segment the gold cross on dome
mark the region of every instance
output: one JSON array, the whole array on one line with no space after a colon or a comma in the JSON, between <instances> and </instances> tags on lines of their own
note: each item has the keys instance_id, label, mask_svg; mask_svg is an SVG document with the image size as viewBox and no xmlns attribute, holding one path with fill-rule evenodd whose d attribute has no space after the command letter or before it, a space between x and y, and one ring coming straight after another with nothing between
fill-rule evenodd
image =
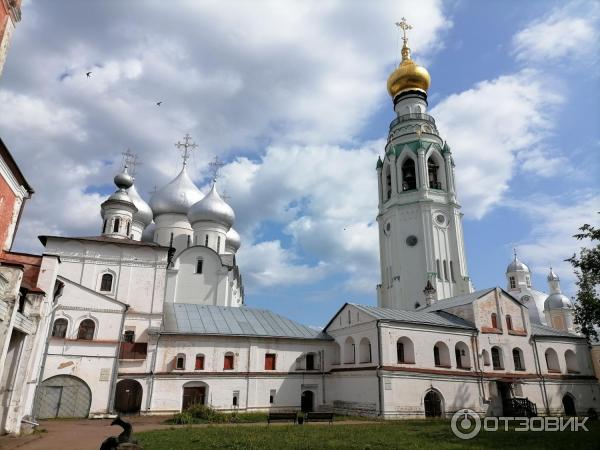
<instances>
[{"instance_id":1,"label":"gold cross on dome","mask_svg":"<svg viewBox=\"0 0 600 450\"><path fill-rule=\"evenodd\" d=\"M190 143L191 139L191 136L187 133L184 137L184 142L179 142L175 143L175 146L181 150L183 147L182 154L183 163L184 167L187 163L188 158L189 159L191 150L197 147L197 143Z\"/></svg>"},{"instance_id":2,"label":"gold cross on dome","mask_svg":"<svg viewBox=\"0 0 600 450\"><path fill-rule=\"evenodd\" d=\"M218 156L215 156L214 160L213 161L209 163L211 174L212 172L212 182L216 182L219 176L220 169L225 165L225 163L219 160Z\"/></svg>"},{"instance_id":3,"label":"gold cross on dome","mask_svg":"<svg viewBox=\"0 0 600 450\"><path fill-rule=\"evenodd\" d=\"M410 24L409 25L404 17L403 17L400 22L396 22L395 25L401 29L403 34L403 40L404 44L406 44L408 39L407 36L407 30L409 30L413 28Z\"/></svg>"}]
</instances>

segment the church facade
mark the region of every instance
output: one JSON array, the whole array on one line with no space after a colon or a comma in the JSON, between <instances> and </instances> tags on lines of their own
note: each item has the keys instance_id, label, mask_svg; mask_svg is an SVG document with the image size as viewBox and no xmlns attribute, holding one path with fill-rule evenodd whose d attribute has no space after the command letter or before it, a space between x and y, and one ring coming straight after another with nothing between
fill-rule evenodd
<instances>
[{"instance_id":1,"label":"church facade","mask_svg":"<svg viewBox=\"0 0 600 450\"><path fill-rule=\"evenodd\" d=\"M168 414L180 411L197 402L223 410L333 410L339 413L369 415L392 419L450 415L461 408L470 408L482 415L583 415L600 408L600 388L586 340L574 330L571 301L561 293L558 276L551 269L548 276L550 294L532 289L530 269L515 257L506 270L507 289L496 287L474 291L469 277L451 147L440 137L434 118L427 114L428 72L412 60L405 36L401 63L387 81L395 112L384 153L377 161L381 282L377 287L377 306L345 303L322 330L315 330L267 310L246 307L242 273L235 258L242 241L234 229L235 213L218 192L216 181L205 196L188 176L185 161L179 174L146 202L138 193L127 166L115 178L116 191L102 203L100 234L88 237L40 236L45 249L41 264L49 286L55 286L32 414L37 418L101 416L114 413ZM188 135L180 145L185 155L192 146Z\"/></svg>"}]
</instances>

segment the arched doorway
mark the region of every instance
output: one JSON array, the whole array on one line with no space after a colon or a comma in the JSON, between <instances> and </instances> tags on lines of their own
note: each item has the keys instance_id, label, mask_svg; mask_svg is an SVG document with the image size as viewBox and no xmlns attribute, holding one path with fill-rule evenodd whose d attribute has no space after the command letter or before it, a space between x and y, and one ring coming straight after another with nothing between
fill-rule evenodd
<instances>
[{"instance_id":1,"label":"arched doorway","mask_svg":"<svg viewBox=\"0 0 600 450\"><path fill-rule=\"evenodd\" d=\"M303 391L301 397L301 411L304 412L309 412L313 411L314 407L314 395L312 391L306 390L308 391Z\"/></svg>"},{"instance_id":2,"label":"arched doorway","mask_svg":"<svg viewBox=\"0 0 600 450\"><path fill-rule=\"evenodd\" d=\"M120 413L125 414L131 414L138 413L141 408L143 389L141 385L137 380L126 379L118 382L116 386L115 399L115 410Z\"/></svg>"},{"instance_id":3,"label":"arched doorway","mask_svg":"<svg viewBox=\"0 0 600 450\"><path fill-rule=\"evenodd\" d=\"M183 387L182 407L182 411L187 409L193 405L198 404L202 405L206 404L207 392L207 385L202 382L187 382Z\"/></svg>"},{"instance_id":4,"label":"arched doorway","mask_svg":"<svg viewBox=\"0 0 600 450\"><path fill-rule=\"evenodd\" d=\"M574 400L572 396L573 395L567 394L565 396L564 394L562 401L565 415L568 416L575 416L577 415Z\"/></svg>"},{"instance_id":5,"label":"arched doorway","mask_svg":"<svg viewBox=\"0 0 600 450\"><path fill-rule=\"evenodd\" d=\"M83 418L89 415L91 403L91 391L87 384L82 380L76 377L68 375L59 375L47 379L42 382L37 391L34 411L37 418L41 419L62 417L60 418Z\"/></svg>"},{"instance_id":6,"label":"arched doorway","mask_svg":"<svg viewBox=\"0 0 600 450\"><path fill-rule=\"evenodd\" d=\"M425 414L426 417L442 417L442 399L440 394L436 391L430 390L425 396L424 400Z\"/></svg>"}]
</instances>

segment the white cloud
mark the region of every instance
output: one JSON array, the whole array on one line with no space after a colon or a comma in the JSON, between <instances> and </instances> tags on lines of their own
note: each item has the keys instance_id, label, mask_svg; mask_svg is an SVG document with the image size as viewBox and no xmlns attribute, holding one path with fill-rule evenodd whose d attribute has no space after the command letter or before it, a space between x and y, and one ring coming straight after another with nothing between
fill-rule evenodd
<instances>
[{"instance_id":1,"label":"white cloud","mask_svg":"<svg viewBox=\"0 0 600 450\"><path fill-rule=\"evenodd\" d=\"M565 175L573 171L570 162L566 157L560 155L553 156L554 152L548 149L532 148L533 149L521 151L517 155L517 160L519 165L519 169L525 172L530 172L538 176L545 177L551 177L559 174Z\"/></svg>"},{"instance_id":2,"label":"white cloud","mask_svg":"<svg viewBox=\"0 0 600 450\"><path fill-rule=\"evenodd\" d=\"M556 8L544 17L529 24L515 35L513 39L513 50L518 60L540 63L556 63L575 58L584 59L597 59L598 53L598 20L600 16L600 7L597 1L576 1Z\"/></svg>"},{"instance_id":3,"label":"white cloud","mask_svg":"<svg viewBox=\"0 0 600 450\"><path fill-rule=\"evenodd\" d=\"M554 127L552 119L554 111L564 100L541 73L531 70L524 70L515 74L502 76L490 81L483 81L466 91L449 96L436 105L432 110L442 134L447 138L456 162L459 196L468 214L481 218L492 206L500 201L507 189L512 176L516 153L538 147Z\"/></svg>"}]
</instances>

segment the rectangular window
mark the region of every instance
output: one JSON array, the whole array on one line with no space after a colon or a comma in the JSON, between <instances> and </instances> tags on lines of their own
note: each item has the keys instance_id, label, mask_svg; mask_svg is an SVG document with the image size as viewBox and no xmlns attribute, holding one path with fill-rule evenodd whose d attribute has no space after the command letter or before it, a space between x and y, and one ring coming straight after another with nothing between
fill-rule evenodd
<instances>
[{"instance_id":1,"label":"rectangular window","mask_svg":"<svg viewBox=\"0 0 600 450\"><path fill-rule=\"evenodd\" d=\"M275 370L276 365L276 355L274 354L266 353L265 356L264 369L267 370Z\"/></svg>"},{"instance_id":2,"label":"rectangular window","mask_svg":"<svg viewBox=\"0 0 600 450\"><path fill-rule=\"evenodd\" d=\"M195 370L204 370L204 355L198 355L196 356L195 365Z\"/></svg>"},{"instance_id":3,"label":"rectangular window","mask_svg":"<svg viewBox=\"0 0 600 450\"><path fill-rule=\"evenodd\" d=\"M123 336L123 342L130 343L134 343L135 341L135 331L133 330L125 330Z\"/></svg>"},{"instance_id":4,"label":"rectangular window","mask_svg":"<svg viewBox=\"0 0 600 450\"><path fill-rule=\"evenodd\" d=\"M217 253L220 253L220 250L221 238L219 235L217 238Z\"/></svg>"},{"instance_id":5,"label":"rectangular window","mask_svg":"<svg viewBox=\"0 0 600 450\"><path fill-rule=\"evenodd\" d=\"M449 281L447 265L447 261L445 260L443 261L444 277L446 281Z\"/></svg>"},{"instance_id":6,"label":"rectangular window","mask_svg":"<svg viewBox=\"0 0 600 450\"><path fill-rule=\"evenodd\" d=\"M509 330L513 330L512 319L510 315L507 315L506 317L507 329Z\"/></svg>"},{"instance_id":7,"label":"rectangular window","mask_svg":"<svg viewBox=\"0 0 600 450\"><path fill-rule=\"evenodd\" d=\"M314 370L315 368L314 359L314 354L307 354L306 357L306 370Z\"/></svg>"},{"instance_id":8,"label":"rectangular window","mask_svg":"<svg viewBox=\"0 0 600 450\"><path fill-rule=\"evenodd\" d=\"M515 289L516 287L516 281L514 276L510 276L512 277L509 277L510 287L511 289Z\"/></svg>"},{"instance_id":9,"label":"rectangular window","mask_svg":"<svg viewBox=\"0 0 600 450\"><path fill-rule=\"evenodd\" d=\"M456 348L455 351L456 363L458 368L462 368L462 361L460 349Z\"/></svg>"},{"instance_id":10,"label":"rectangular window","mask_svg":"<svg viewBox=\"0 0 600 450\"><path fill-rule=\"evenodd\" d=\"M403 363L405 362L404 349L404 344L400 342L398 342L397 345L397 359L398 363Z\"/></svg>"},{"instance_id":11,"label":"rectangular window","mask_svg":"<svg viewBox=\"0 0 600 450\"><path fill-rule=\"evenodd\" d=\"M177 356L176 361L176 369L180 369L181 370L185 369L185 357L183 356Z\"/></svg>"},{"instance_id":12,"label":"rectangular window","mask_svg":"<svg viewBox=\"0 0 600 450\"><path fill-rule=\"evenodd\" d=\"M274 401L276 393L276 390L272 389L273 390L270 390L269 398L269 402L270 404L274 404L275 403Z\"/></svg>"},{"instance_id":13,"label":"rectangular window","mask_svg":"<svg viewBox=\"0 0 600 450\"><path fill-rule=\"evenodd\" d=\"M234 366L234 355L230 354L226 354L224 358L224 370L233 370Z\"/></svg>"},{"instance_id":14,"label":"rectangular window","mask_svg":"<svg viewBox=\"0 0 600 450\"><path fill-rule=\"evenodd\" d=\"M205 237L205 244L203 245L208 246L209 241L209 237L207 234Z\"/></svg>"},{"instance_id":15,"label":"rectangular window","mask_svg":"<svg viewBox=\"0 0 600 450\"><path fill-rule=\"evenodd\" d=\"M450 272L451 280L454 284L456 282L455 279L453 264L452 260L451 262L450 260Z\"/></svg>"},{"instance_id":16,"label":"rectangular window","mask_svg":"<svg viewBox=\"0 0 600 450\"><path fill-rule=\"evenodd\" d=\"M438 280L442 280L441 270L440 269L440 263L439 259L436 259L436 268L437 276Z\"/></svg>"},{"instance_id":17,"label":"rectangular window","mask_svg":"<svg viewBox=\"0 0 600 450\"><path fill-rule=\"evenodd\" d=\"M202 274L203 266L203 261L202 259L198 259L197 261L196 268L196 274Z\"/></svg>"},{"instance_id":18,"label":"rectangular window","mask_svg":"<svg viewBox=\"0 0 600 450\"><path fill-rule=\"evenodd\" d=\"M238 407L239 391L233 391L232 405L235 407Z\"/></svg>"}]
</instances>

